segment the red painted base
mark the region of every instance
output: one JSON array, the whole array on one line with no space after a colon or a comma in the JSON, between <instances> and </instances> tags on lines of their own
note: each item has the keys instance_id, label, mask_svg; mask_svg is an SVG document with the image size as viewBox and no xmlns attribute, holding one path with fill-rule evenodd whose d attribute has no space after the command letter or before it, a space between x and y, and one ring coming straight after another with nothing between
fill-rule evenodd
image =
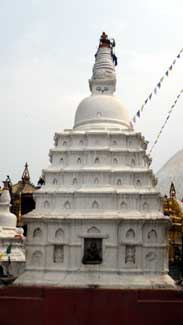
<instances>
[{"instance_id":1,"label":"red painted base","mask_svg":"<svg viewBox=\"0 0 183 325\"><path fill-rule=\"evenodd\" d=\"M91 289L75 289L53 288L19 287L0 288L0 325L15 325L19 324L24 325L52 325L56 324L61 325L129 325L133 324L150 325L172 325L183 324L183 290L125 290Z\"/></svg>"}]
</instances>

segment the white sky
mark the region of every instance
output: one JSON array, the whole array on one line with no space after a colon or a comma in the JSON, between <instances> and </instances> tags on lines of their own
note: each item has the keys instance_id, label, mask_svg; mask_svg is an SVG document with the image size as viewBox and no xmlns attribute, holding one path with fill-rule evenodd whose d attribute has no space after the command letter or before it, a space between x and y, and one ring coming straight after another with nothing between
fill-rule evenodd
<instances>
[{"instance_id":1,"label":"white sky","mask_svg":"<svg viewBox=\"0 0 183 325\"><path fill-rule=\"evenodd\" d=\"M54 132L73 127L74 114L78 104L85 97L89 95L88 80L91 76L91 72L94 61L94 55L98 45L98 40L102 31L116 39L116 53L118 57L117 78L117 95L121 97L132 117L142 104L183 46L182 32L183 28L183 0L92 0L0 0L0 139L0 181L4 180L8 173L14 183L20 179L26 161L28 162L32 181L36 182L41 174L41 170L49 165L48 152L53 145ZM153 141L166 117L169 109L183 86L183 56L177 62L170 76L166 78L159 92L146 107L144 113L135 128L141 131L149 141ZM176 151L182 148L183 95L173 112L166 128L152 154L153 162L152 166L156 172Z\"/></svg>"}]
</instances>

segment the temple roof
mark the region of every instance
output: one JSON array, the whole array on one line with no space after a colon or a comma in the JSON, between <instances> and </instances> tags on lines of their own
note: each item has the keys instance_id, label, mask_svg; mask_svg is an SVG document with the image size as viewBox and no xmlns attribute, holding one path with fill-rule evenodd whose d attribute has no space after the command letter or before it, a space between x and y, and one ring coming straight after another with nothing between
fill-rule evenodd
<instances>
[{"instance_id":1,"label":"temple roof","mask_svg":"<svg viewBox=\"0 0 183 325\"><path fill-rule=\"evenodd\" d=\"M18 193L26 194L30 194L36 190L36 186L35 186L31 183L24 183L21 181L19 181L19 182L13 185L12 186L12 193L15 194L20 194Z\"/></svg>"},{"instance_id":2,"label":"temple roof","mask_svg":"<svg viewBox=\"0 0 183 325\"><path fill-rule=\"evenodd\" d=\"M22 179L17 183L13 185L12 186L12 193L15 194L30 194L36 190L37 189L35 185L30 182L30 174L28 169L28 165L27 162L26 162L24 170L22 175Z\"/></svg>"}]
</instances>

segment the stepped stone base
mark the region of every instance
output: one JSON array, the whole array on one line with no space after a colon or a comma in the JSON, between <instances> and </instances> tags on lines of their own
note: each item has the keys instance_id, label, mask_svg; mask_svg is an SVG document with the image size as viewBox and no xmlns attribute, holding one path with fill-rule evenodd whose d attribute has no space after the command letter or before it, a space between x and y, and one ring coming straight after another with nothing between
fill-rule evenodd
<instances>
[{"instance_id":1,"label":"stepped stone base","mask_svg":"<svg viewBox=\"0 0 183 325\"><path fill-rule=\"evenodd\" d=\"M113 272L100 274L96 272L90 272L86 273L78 272L70 272L66 275L65 273L59 272L32 272L27 271L16 280L16 284L25 285L30 285L30 287L33 283L36 285L50 286L67 287L75 287L79 288L84 287L89 287L112 288L122 288L126 289L129 288L133 289L152 288L175 288L174 280L166 274L162 275L157 274L147 275L140 274L135 273L127 275L119 274Z\"/></svg>"}]
</instances>

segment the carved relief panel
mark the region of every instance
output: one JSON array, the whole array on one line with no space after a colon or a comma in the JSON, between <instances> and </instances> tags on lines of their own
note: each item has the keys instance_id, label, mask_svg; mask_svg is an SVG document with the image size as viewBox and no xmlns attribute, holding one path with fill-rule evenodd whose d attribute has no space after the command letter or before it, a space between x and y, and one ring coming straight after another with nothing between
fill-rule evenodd
<instances>
[{"instance_id":1,"label":"carved relief panel","mask_svg":"<svg viewBox=\"0 0 183 325\"><path fill-rule=\"evenodd\" d=\"M125 263L128 264L135 264L136 256L136 250L135 246L130 245L126 245L125 254Z\"/></svg>"},{"instance_id":2,"label":"carved relief panel","mask_svg":"<svg viewBox=\"0 0 183 325\"><path fill-rule=\"evenodd\" d=\"M35 268L36 266L39 267L42 265L43 259L43 255L41 251L37 250L33 252L31 260L31 264L34 265Z\"/></svg>"},{"instance_id":3,"label":"carved relief panel","mask_svg":"<svg viewBox=\"0 0 183 325\"><path fill-rule=\"evenodd\" d=\"M56 263L63 263L64 259L64 245L54 245L53 258L53 262Z\"/></svg>"}]
</instances>

